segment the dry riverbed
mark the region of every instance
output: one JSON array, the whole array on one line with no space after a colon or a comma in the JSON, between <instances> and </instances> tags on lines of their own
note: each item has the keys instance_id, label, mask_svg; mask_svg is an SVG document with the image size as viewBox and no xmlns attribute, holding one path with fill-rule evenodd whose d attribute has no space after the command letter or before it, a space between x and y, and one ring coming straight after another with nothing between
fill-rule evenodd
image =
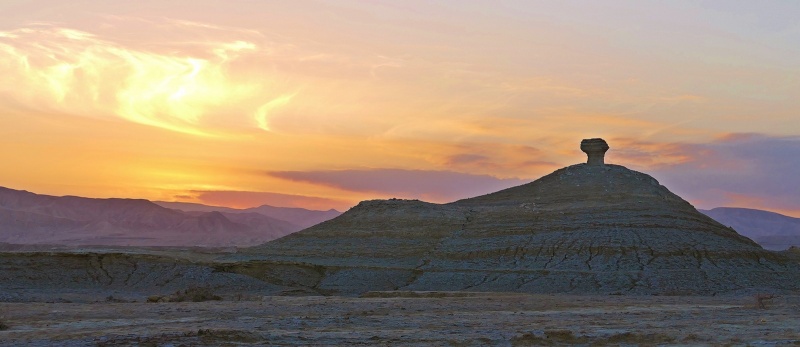
<instances>
[{"instance_id":1,"label":"dry riverbed","mask_svg":"<svg viewBox=\"0 0 800 347\"><path fill-rule=\"evenodd\" d=\"M0 346L80 346L91 345L108 346L149 345L155 346L342 345L527 346L550 345L800 345L800 296L785 296L772 299L765 309L758 309L754 297L685 297L581 296L480 293L427 293L408 295L378 293L364 297L266 297L240 301L185 302L177 303L128 303L108 302L86 303L0 303L0 321L8 326L0 332Z\"/></svg>"}]
</instances>

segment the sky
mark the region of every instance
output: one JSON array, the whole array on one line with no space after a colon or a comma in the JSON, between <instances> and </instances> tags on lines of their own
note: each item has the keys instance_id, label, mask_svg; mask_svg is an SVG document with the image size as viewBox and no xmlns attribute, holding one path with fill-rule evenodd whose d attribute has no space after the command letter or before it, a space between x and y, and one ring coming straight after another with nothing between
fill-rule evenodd
<instances>
[{"instance_id":1,"label":"sky","mask_svg":"<svg viewBox=\"0 0 800 347\"><path fill-rule=\"evenodd\" d=\"M611 146L605 161L648 173L699 208L730 206L763 209L800 217L800 35L800 1L619 1L454 1L381 0L293 1L197 0L188 1L56 0L0 0L0 186L46 194L180 201L244 208L263 205L345 210L363 200L395 197L443 203L526 183L562 167L586 161L578 146L583 138L603 137Z\"/></svg>"}]
</instances>

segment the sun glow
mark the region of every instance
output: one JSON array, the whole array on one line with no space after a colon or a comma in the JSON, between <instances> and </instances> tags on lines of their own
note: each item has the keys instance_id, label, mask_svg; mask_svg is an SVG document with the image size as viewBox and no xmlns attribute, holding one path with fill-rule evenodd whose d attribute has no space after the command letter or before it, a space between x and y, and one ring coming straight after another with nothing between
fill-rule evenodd
<instances>
[{"instance_id":1,"label":"sun glow","mask_svg":"<svg viewBox=\"0 0 800 347\"><path fill-rule=\"evenodd\" d=\"M205 118L236 115L247 117L257 114L252 124L266 129L266 113L287 104L293 95L280 95L272 100L264 98L265 89L259 82L249 81L234 73L239 57L260 52L256 43L239 40L229 42L205 43L191 54L177 52L163 53L153 50L133 49L83 31L39 25L0 33L0 72L5 76L0 85L0 91L21 103L69 114L100 117L118 117L128 121L192 135L215 135L215 131L203 126Z\"/></svg>"}]
</instances>

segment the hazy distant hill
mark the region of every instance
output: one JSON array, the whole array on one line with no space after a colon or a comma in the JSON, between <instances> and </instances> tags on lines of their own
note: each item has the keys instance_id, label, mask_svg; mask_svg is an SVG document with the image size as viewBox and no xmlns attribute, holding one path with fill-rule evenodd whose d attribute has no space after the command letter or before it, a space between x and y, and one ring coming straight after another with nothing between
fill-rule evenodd
<instances>
[{"instance_id":1,"label":"hazy distant hill","mask_svg":"<svg viewBox=\"0 0 800 347\"><path fill-rule=\"evenodd\" d=\"M96 199L71 196L57 197L0 187L0 242L16 244L33 244L147 246L246 246L262 243L304 228L286 221L255 213L233 213L216 211L206 212L185 212L163 207L144 199Z\"/></svg>"},{"instance_id":2,"label":"hazy distant hill","mask_svg":"<svg viewBox=\"0 0 800 347\"><path fill-rule=\"evenodd\" d=\"M194 203L154 201L157 204L164 207L185 211L196 211L205 212L216 211L230 213L257 213L266 216L286 221L303 228L309 227L334 218L342 214L339 211L332 209L326 211L310 210L299 208L277 207L266 205L245 209L235 209L226 207L212 206Z\"/></svg>"},{"instance_id":3,"label":"hazy distant hill","mask_svg":"<svg viewBox=\"0 0 800 347\"><path fill-rule=\"evenodd\" d=\"M721 207L708 210L698 210L711 217L724 225L732 227L739 233L752 239L767 249L776 250L784 250L792 246L800 246L800 218L795 218L772 212L755 209Z\"/></svg>"}]
</instances>

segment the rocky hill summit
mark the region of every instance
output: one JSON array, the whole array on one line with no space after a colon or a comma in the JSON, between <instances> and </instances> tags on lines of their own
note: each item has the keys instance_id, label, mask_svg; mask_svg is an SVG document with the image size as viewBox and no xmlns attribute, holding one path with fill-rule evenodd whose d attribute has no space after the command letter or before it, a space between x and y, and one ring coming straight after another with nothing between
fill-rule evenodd
<instances>
[{"instance_id":1,"label":"rocky hill summit","mask_svg":"<svg viewBox=\"0 0 800 347\"><path fill-rule=\"evenodd\" d=\"M581 148L588 156L588 162L560 169L533 182L494 193L445 204L433 204L415 200L380 200L363 202L336 218L305 230L245 251L258 261L305 265L313 268L314 280L304 282L310 289L323 293L356 293L373 290L453 290L537 292L541 293L720 294L763 290L792 291L800 289L800 275L796 261L785 255L764 250L758 244L700 213L690 204L661 185L651 176L616 165L605 165L604 154L610 148L602 138L582 141Z\"/></svg>"}]
</instances>

